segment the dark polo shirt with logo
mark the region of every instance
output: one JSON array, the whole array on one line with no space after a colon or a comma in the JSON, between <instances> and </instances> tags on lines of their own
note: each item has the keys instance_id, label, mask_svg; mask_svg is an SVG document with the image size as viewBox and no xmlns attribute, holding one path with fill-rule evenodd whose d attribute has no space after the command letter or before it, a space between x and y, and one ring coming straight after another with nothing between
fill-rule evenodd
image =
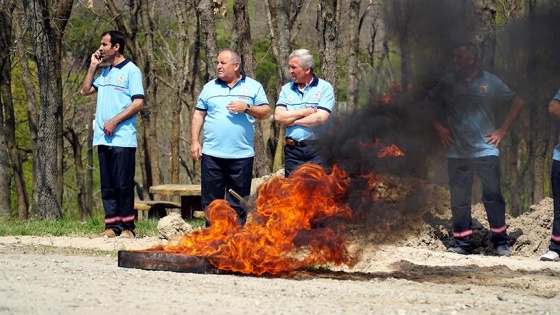
<instances>
[{"instance_id":1,"label":"dark polo shirt with logo","mask_svg":"<svg viewBox=\"0 0 560 315\"><path fill-rule=\"evenodd\" d=\"M442 106L446 124L453 136L453 141L447 152L447 158L474 158L486 156L499 156L499 150L488 143L485 135L495 130L495 113L498 105L512 101L516 94L498 77L485 71L481 71L469 82L453 73L444 76L440 81L428 94L429 102Z\"/></svg>"}]
</instances>

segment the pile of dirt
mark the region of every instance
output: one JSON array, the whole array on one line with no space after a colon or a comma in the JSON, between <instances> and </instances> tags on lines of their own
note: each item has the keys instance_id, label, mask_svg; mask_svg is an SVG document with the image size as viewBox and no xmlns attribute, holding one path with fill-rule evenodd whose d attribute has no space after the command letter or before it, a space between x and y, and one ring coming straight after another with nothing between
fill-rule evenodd
<instances>
[{"instance_id":1,"label":"pile of dirt","mask_svg":"<svg viewBox=\"0 0 560 315\"><path fill-rule=\"evenodd\" d=\"M509 219L509 230L510 237L514 240L513 247L515 255L527 256L542 255L547 249L550 241L553 219L553 199L547 197L535 205L532 205L529 211L518 217Z\"/></svg>"},{"instance_id":2,"label":"pile of dirt","mask_svg":"<svg viewBox=\"0 0 560 315\"><path fill-rule=\"evenodd\" d=\"M411 177L400 177L389 175L377 176L376 183L370 183L361 189L359 195L377 194L375 201L366 203L368 210L356 209L359 214L366 213L364 222L360 222L359 226L353 233L353 242L365 242L382 245L391 244L435 250L444 250L453 245L452 226L449 191L444 187L428 183L419 179ZM514 255L529 257L542 254L547 248L549 242L552 225L553 202L551 198L546 198L516 218L506 215L506 221ZM493 255L495 251L490 240L491 234L484 205L480 203L472 206L472 219L473 236L476 248L475 254Z\"/></svg>"}]
</instances>

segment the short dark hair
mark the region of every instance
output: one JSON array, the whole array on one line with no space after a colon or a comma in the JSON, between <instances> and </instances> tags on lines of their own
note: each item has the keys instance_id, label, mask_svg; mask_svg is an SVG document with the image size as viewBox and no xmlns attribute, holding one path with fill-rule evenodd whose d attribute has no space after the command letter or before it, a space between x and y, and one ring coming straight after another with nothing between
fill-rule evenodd
<instances>
[{"instance_id":1,"label":"short dark hair","mask_svg":"<svg viewBox=\"0 0 560 315\"><path fill-rule=\"evenodd\" d=\"M105 35L109 35L111 39L110 40L113 47L117 44L119 44L119 52L122 56L124 54L125 44L125 39L123 34L119 31L115 30L111 30L111 31L104 32L101 36L101 38L105 36Z\"/></svg>"},{"instance_id":2,"label":"short dark hair","mask_svg":"<svg viewBox=\"0 0 560 315\"><path fill-rule=\"evenodd\" d=\"M469 41L462 41L464 42L460 42L455 45L454 44L454 48L458 48L463 47L470 53L474 56L474 63L476 64L478 60L479 55L479 51L478 48L473 42Z\"/></svg>"}]
</instances>

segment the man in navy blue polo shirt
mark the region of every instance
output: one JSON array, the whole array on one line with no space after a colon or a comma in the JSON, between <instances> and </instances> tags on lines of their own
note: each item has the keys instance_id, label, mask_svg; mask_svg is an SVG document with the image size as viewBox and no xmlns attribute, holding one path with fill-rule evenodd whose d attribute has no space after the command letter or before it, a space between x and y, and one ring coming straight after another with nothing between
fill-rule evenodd
<instances>
[{"instance_id":1,"label":"man in navy blue polo shirt","mask_svg":"<svg viewBox=\"0 0 560 315\"><path fill-rule=\"evenodd\" d=\"M547 252L541 256L540 260L545 261L560 261L560 184L560 131L558 137L558 143L555 147L553 152L551 172L551 181L553 200L553 217L552 232ZM548 111L551 117L557 121L560 119L560 89L548 104Z\"/></svg>"},{"instance_id":2,"label":"man in navy blue polo shirt","mask_svg":"<svg viewBox=\"0 0 560 315\"><path fill-rule=\"evenodd\" d=\"M314 63L312 54L307 49L299 49L292 52L288 58L289 69L293 81L284 85L281 90L274 114L275 121L286 126L286 135L284 151L284 157L285 177L289 177L292 171L304 163L311 163L327 167L315 144L316 138L330 126L331 120L330 115L334 109L334 90L330 83L317 77L313 72Z\"/></svg>"},{"instance_id":3,"label":"man in navy blue polo shirt","mask_svg":"<svg viewBox=\"0 0 560 315\"><path fill-rule=\"evenodd\" d=\"M474 249L472 233L471 198L474 173L476 172L482 182L482 201L485 207L491 231L491 240L499 256L510 256L511 252L505 219L505 204L501 191L498 147L506 133L520 113L524 106L523 100L512 91L497 76L481 70L477 67L478 49L472 42L458 44L453 51L452 65L455 71L443 77L440 81L428 94L433 116L433 124L443 146L447 148L448 171L455 245L448 250L460 254L471 254ZM511 108L499 129L495 128L495 114L498 104L511 103Z\"/></svg>"},{"instance_id":4,"label":"man in navy blue polo shirt","mask_svg":"<svg viewBox=\"0 0 560 315\"><path fill-rule=\"evenodd\" d=\"M93 145L98 147L98 152L101 186L101 193L105 215L105 231L98 236L133 238L135 229L134 194L135 155L137 144L137 134L136 121L137 113L143 109L144 92L142 81L142 74L138 67L129 59L124 57L125 40L123 34L117 31L110 31L102 34L100 48L92 54L90 65L80 91L82 96L98 93L94 127L94 134ZM104 68L99 76L93 80L97 67L104 61L109 62L109 67Z\"/></svg>"},{"instance_id":5,"label":"man in navy blue polo shirt","mask_svg":"<svg viewBox=\"0 0 560 315\"><path fill-rule=\"evenodd\" d=\"M231 189L244 198L250 194L254 154L254 119L267 119L270 115L270 109L265 92L261 84L255 80L248 77L241 72L241 59L238 53L230 49L224 49L219 53L216 65L217 78L205 84L200 94L192 117L191 128L191 155L195 161L201 160L201 196L203 210L215 199L226 199L235 210L242 225L246 222L247 214L239 201L226 192ZM204 134L203 145L198 141L202 127L204 127ZM207 221L207 226L212 223Z\"/></svg>"}]
</instances>

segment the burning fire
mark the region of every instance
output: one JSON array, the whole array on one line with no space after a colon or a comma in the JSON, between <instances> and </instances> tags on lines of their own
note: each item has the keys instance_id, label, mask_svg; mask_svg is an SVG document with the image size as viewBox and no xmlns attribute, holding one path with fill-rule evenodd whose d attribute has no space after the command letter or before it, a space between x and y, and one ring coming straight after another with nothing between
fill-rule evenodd
<instances>
[{"instance_id":1,"label":"burning fire","mask_svg":"<svg viewBox=\"0 0 560 315\"><path fill-rule=\"evenodd\" d=\"M360 139L359 146L360 148L375 149L379 150L378 151L377 156L378 158L391 157L404 156L404 154L397 146L393 144L387 147L379 147L380 141L381 140L377 139L375 140L377 141L370 143L363 143Z\"/></svg>"},{"instance_id":2,"label":"burning fire","mask_svg":"<svg viewBox=\"0 0 560 315\"><path fill-rule=\"evenodd\" d=\"M389 83L390 91L390 93L381 95L379 99L379 101L383 104L388 105L392 105L396 103L398 95L402 93L402 86L399 82L395 81L393 81Z\"/></svg>"},{"instance_id":3,"label":"burning fire","mask_svg":"<svg viewBox=\"0 0 560 315\"><path fill-rule=\"evenodd\" d=\"M390 156L388 157L404 156L404 153L394 144L388 147L385 147L379 150L378 157L380 157L381 158Z\"/></svg>"},{"instance_id":4,"label":"burning fire","mask_svg":"<svg viewBox=\"0 0 560 315\"><path fill-rule=\"evenodd\" d=\"M292 173L289 179L274 177L260 187L254 211L250 213L247 222L243 227L239 225L235 212L225 200L217 200L211 203L206 210L206 215L211 224L209 228L194 231L184 236L175 244L158 245L149 250L192 256L206 257L210 263L218 269L249 274L276 274L295 270L299 268L330 263L337 265L344 264L353 267L354 261L346 247L346 236L342 233L345 228L341 222L351 219L351 209L343 202L347 192L349 180L346 174L335 165L331 174L327 174L324 169L317 165L305 164Z\"/></svg>"}]
</instances>

